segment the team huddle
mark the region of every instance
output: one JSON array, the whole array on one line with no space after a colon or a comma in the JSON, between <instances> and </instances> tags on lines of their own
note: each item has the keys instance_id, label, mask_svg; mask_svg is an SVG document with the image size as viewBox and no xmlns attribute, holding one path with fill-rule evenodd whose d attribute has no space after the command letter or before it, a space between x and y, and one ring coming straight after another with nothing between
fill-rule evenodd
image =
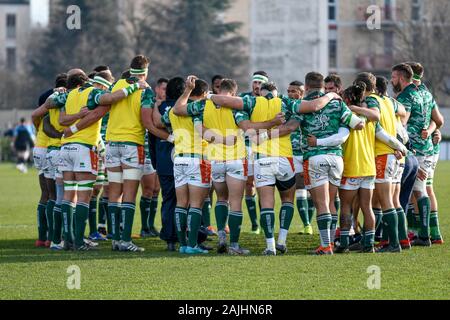
<instances>
[{"instance_id":1,"label":"team huddle","mask_svg":"<svg viewBox=\"0 0 450 320\"><path fill-rule=\"evenodd\" d=\"M145 251L131 240L138 190L142 184L140 207L142 220L141 237L158 237L159 233L154 226L160 182L164 209L171 217L163 217L163 229L173 229L180 254L207 254L210 249L201 242L202 227L206 227L207 235L218 235L217 253L243 256L251 253L240 244L244 198L254 234L264 233L266 248L262 255L286 254L289 230L297 207L302 223L301 234L313 235L312 221L315 213L321 243L311 254L328 255L353 251L366 253L381 252L400 252L414 245L425 246L444 243L439 229L437 201L433 189L433 178L439 155L440 131L444 121L432 94L422 82L424 68L417 62L402 63L391 68L395 98L388 95L388 79L360 72L352 85L344 90L339 76L334 74L325 77L317 72L307 73L304 82L292 81L284 96L264 71L254 72L251 92L238 95L237 81L219 76L213 78L211 92L207 82L196 77L160 79L154 92L147 83L149 58L139 55L133 59L128 69L117 82L108 67L97 68L89 76L79 69L73 69L57 77L55 88L44 94L32 117L38 132L34 160L39 173L42 194L37 212L39 239L35 246L47 246L54 250L93 250L101 240L112 239L112 250L134 252ZM210 226L209 208L214 191L216 195L215 213L217 232ZM275 213L275 189L278 190L281 206L277 219ZM173 209L167 209L170 196L174 197ZM85 239L85 229L89 220L90 237ZM97 225L97 198L103 188L99 205ZM362 227L357 220L361 211L364 218ZM276 240L274 228L278 221L279 232ZM172 183L174 192L166 188Z\"/></svg>"}]
</instances>

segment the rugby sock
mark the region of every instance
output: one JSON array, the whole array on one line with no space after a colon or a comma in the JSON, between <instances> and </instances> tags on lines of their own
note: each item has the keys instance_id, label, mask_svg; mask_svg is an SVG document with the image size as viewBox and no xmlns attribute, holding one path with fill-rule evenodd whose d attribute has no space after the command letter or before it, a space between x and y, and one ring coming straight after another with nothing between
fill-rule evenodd
<instances>
[{"instance_id":1,"label":"rugby sock","mask_svg":"<svg viewBox=\"0 0 450 320\"><path fill-rule=\"evenodd\" d=\"M395 247L399 246L398 225L398 216L396 211L393 207L393 209L389 209L385 211L383 211L383 223L384 227L383 232L384 234L387 230L389 241L390 246Z\"/></svg>"},{"instance_id":2,"label":"rugby sock","mask_svg":"<svg viewBox=\"0 0 450 320\"><path fill-rule=\"evenodd\" d=\"M252 227L252 229L256 229L258 226L257 216L256 203L256 199L255 201L256 196L246 196L245 199L245 201L249 215L251 221Z\"/></svg>"},{"instance_id":3,"label":"rugby sock","mask_svg":"<svg viewBox=\"0 0 450 320\"><path fill-rule=\"evenodd\" d=\"M411 203L408 204L407 212L407 216L408 230L415 230L415 220L414 205Z\"/></svg>"},{"instance_id":4,"label":"rugby sock","mask_svg":"<svg viewBox=\"0 0 450 320\"><path fill-rule=\"evenodd\" d=\"M430 215L430 226L431 236L432 240L442 240L441 234L440 231L438 216L438 212L436 211L432 211Z\"/></svg>"},{"instance_id":5,"label":"rugby sock","mask_svg":"<svg viewBox=\"0 0 450 320\"><path fill-rule=\"evenodd\" d=\"M363 235L363 239L362 243L364 248L374 247L375 237L375 230L368 230L370 231L365 231Z\"/></svg>"},{"instance_id":6,"label":"rugby sock","mask_svg":"<svg viewBox=\"0 0 450 320\"><path fill-rule=\"evenodd\" d=\"M160 197L156 196L151 199L150 210L149 216L148 223L149 228L153 228L157 211L159 198Z\"/></svg>"},{"instance_id":7,"label":"rugby sock","mask_svg":"<svg viewBox=\"0 0 450 320\"><path fill-rule=\"evenodd\" d=\"M135 212L135 204L130 202L123 202L121 206L122 219L123 223L123 233L122 231L121 239L125 242L129 242L131 241L131 237Z\"/></svg>"},{"instance_id":8,"label":"rugby sock","mask_svg":"<svg viewBox=\"0 0 450 320\"><path fill-rule=\"evenodd\" d=\"M293 218L294 212L294 207L293 203L285 202L284 202L281 207L280 212L280 230L278 240L278 244L285 245L286 243L287 235Z\"/></svg>"},{"instance_id":9,"label":"rugby sock","mask_svg":"<svg viewBox=\"0 0 450 320\"><path fill-rule=\"evenodd\" d=\"M398 232L399 240L408 240L407 229L407 225L406 216L404 212L403 208L399 207L401 208L397 208L396 210L398 217Z\"/></svg>"},{"instance_id":10,"label":"rugby sock","mask_svg":"<svg viewBox=\"0 0 450 320\"><path fill-rule=\"evenodd\" d=\"M211 225L210 220L210 208L211 202L210 198L206 198L208 199L205 199L202 210L202 222L203 226L208 227Z\"/></svg>"},{"instance_id":11,"label":"rugby sock","mask_svg":"<svg viewBox=\"0 0 450 320\"><path fill-rule=\"evenodd\" d=\"M56 204L55 205L53 211L53 220L54 224L53 237L52 241L56 244L60 244L61 243L62 229L62 217L61 206Z\"/></svg>"},{"instance_id":12,"label":"rugby sock","mask_svg":"<svg viewBox=\"0 0 450 320\"><path fill-rule=\"evenodd\" d=\"M98 224L102 226L105 226L107 222L107 205L108 199L103 197L101 197L99 201L99 205L98 207L99 211L98 220ZM105 205L106 203L106 207Z\"/></svg>"},{"instance_id":13,"label":"rugby sock","mask_svg":"<svg viewBox=\"0 0 450 320\"><path fill-rule=\"evenodd\" d=\"M68 242L73 242L72 234L73 232L72 227L73 229L73 224L72 219L73 221L73 215L72 208L74 204L68 201L63 200L61 206L61 210L63 218L63 220L64 240Z\"/></svg>"},{"instance_id":14,"label":"rugby sock","mask_svg":"<svg viewBox=\"0 0 450 320\"><path fill-rule=\"evenodd\" d=\"M419 237L423 239L428 239L430 236L430 217L431 205L429 197L423 197L419 199L418 199L417 203L419 211L420 221Z\"/></svg>"},{"instance_id":15,"label":"rugby sock","mask_svg":"<svg viewBox=\"0 0 450 320\"><path fill-rule=\"evenodd\" d=\"M92 234L97 232L97 197L92 197L89 204L89 233Z\"/></svg>"},{"instance_id":16,"label":"rugby sock","mask_svg":"<svg viewBox=\"0 0 450 320\"><path fill-rule=\"evenodd\" d=\"M296 195L297 193L296 200L297 208L299 212L299 214L303 224L305 227L310 225L310 223L308 211L308 202L307 198L303 195L303 191L307 191L305 190L297 190ZM302 191L301 193L298 191Z\"/></svg>"},{"instance_id":17,"label":"rugby sock","mask_svg":"<svg viewBox=\"0 0 450 320\"><path fill-rule=\"evenodd\" d=\"M175 212L175 220L177 236L180 243L180 246L186 246L187 244L187 233L186 235L187 227L187 216L188 212L186 208L178 207L176 207Z\"/></svg>"},{"instance_id":18,"label":"rugby sock","mask_svg":"<svg viewBox=\"0 0 450 320\"><path fill-rule=\"evenodd\" d=\"M314 202L313 201L311 197L310 196L307 198L308 210L308 214L310 223L311 222L313 218L315 210Z\"/></svg>"},{"instance_id":19,"label":"rugby sock","mask_svg":"<svg viewBox=\"0 0 450 320\"><path fill-rule=\"evenodd\" d=\"M151 209L151 199L141 196L140 203L141 223L141 231L149 231L149 217Z\"/></svg>"},{"instance_id":20,"label":"rugby sock","mask_svg":"<svg viewBox=\"0 0 450 320\"><path fill-rule=\"evenodd\" d=\"M75 231L74 233L75 237L74 242L77 247L84 245L84 235L86 227L86 223L88 219L89 213L89 204L80 202L78 202L76 206L74 219L75 223L74 225Z\"/></svg>"},{"instance_id":21,"label":"rugby sock","mask_svg":"<svg viewBox=\"0 0 450 320\"><path fill-rule=\"evenodd\" d=\"M112 240L119 241L120 241L121 238L120 233L120 215L121 217L120 210L120 203L109 203L108 206L108 214L110 215L111 225L111 229L110 231L112 232L113 236Z\"/></svg>"},{"instance_id":22,"label":"rugby sock","mask_svg":"<svg viewBox=\"0 0 450 320\"><path fill-rule=\"evenodd\" d=\"M48 229L46 219L46 204L42 203L39 203L37 208L37 212L38 232L38 239L41 241L46 241L47 239L47 231Z\"/></svg>"},{"instance_id":23,"label":"rugby sock","mask_svg":"<svg viewBox=\"0 0 450 320\"><path fill-rule=\"evenodd\" d=\"M270 239L274 238L274 224L275 216L274 211L275 210L271 209L266 208L268 209L261 209L261 219L260 224L264 231L266 239Z\"/></svg>"},{"instance_id":24,"label":"rugby sock","mask_svg":"<svg viewBox=\"0 0 450 320\"><path fill-rule=\"evenodd\" d=\"M193 248L197 246L198 236L198 232L201 224L202 216L202 210L199 208L194 208L190 207L188 213L187 220L188 232L189 230L188 239L188 246Z\"/></svg>"},{"instance_id":25,"label":"rugby sock","mask_svg":"<svg viewBox=\"0 0 450 320\"><path fill-rule=\"evenodd\" d=\"M217 227L218 231L224 230L227 224L228 214L228 202L218 201L216 204L215 208L215 212Z\"/></svg>"},{"instance_id":26,"label":"rugby sock","mask_svg":"<svg viewBox=\"0 0 450 320\"><path fill-rule=\"evenodd\" d=\"M54 227L53 220L53 211L55 204L55 200L48 200L45 213L46 211L47 228L48 232L47 239L51 241L53 238Z\"/></svg>"},{"instance_id":27,"label":"rugby sock","mask_svg":"<svg viewBox=\"0 0 450 320\"><path fill-rule=\"evenodd\" d=\"M330 217L332 217L332 219L330 227L330 240L333 244L334 243L336 231L337 224L339 219L338 215L334 215L334 214Z\"/></svg>"},{"instance_id":28,"label":"rugby sock","mask_svg":"<svg viewBox=\"0 0 450 320\"><path fill-rule=\"evenodd\" d=\"M349 235L350 231L349 230L345 230L341 229L340 234L340 247L343 248L348 248L349 246Z\"/></svg>"},{"instance_id":29,"label":"rugby sock","mask_svg":"<svg viewBox=\"0 0 450 320\"><path fill-rule=\"evenodd\" d=\"M104 198L104 209L106 218L107 232L109 234L113 234L111 219L111 215L109 211L108 202L109 204L109 198Z\"/></svg>"},{"instance_id":30,"label":"rugby sock","mask_svg":"<svg viewBox=\"0 0 450 320\"><path fill-rule=\"evenodd\" d=\"M381 209L379 208L373 208L373 210L375 218L375 223L376 237L380 238L382 234L383 227L382 226L382 220L383 214Z\"/></svg>"},{"instance_id":31,"label":"rugby sock","mask_svg":"<svg viewBox=\"0 0 450 320\"><path fill-rule=\"evenodd\" d=\"M317 223L320 235L320 238L321 246L325 248L330 246L331 242L330 237L330 229L332 221L332 217L330 213L324 213L326 214L317 215Z\"/></svg>"},{"instance_id":32,"label":"rugby sock","mask_svg":"<svg viewBox=\"0 0 450 320\"><path fill-rule=\"evenodd\" d=\"M228 222L230 230L230 243L238 243L240 235L241 227L243 219L243 213L241 212L234 211L230 211L229 216L229 220Z\"/></svg>"}]
</instances>

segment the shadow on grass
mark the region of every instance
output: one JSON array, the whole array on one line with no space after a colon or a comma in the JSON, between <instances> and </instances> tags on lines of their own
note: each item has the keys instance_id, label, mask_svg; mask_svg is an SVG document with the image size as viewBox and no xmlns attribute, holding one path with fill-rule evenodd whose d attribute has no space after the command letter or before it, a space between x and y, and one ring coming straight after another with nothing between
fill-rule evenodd
<instances>
[{"instance_id":1,"label":"shadow on grass","mask_svg":"<svg viewBox=\"0 0 450 320\"><path fill-rule=\"evenodd\" d=\"M111 241L106 241L100 242L99 249L86 252L62 251L52 251L47 248L34 248L34 240L30 239L17 239L15 240L0 240L0 265L12 263L53 262L76 260L86 261L93 260L137 259L157 259L161 258L182 259L190 258L193 256L181 255L177 252L168 252L166 249L166 242L157 239L133 240L136 244L145 248L145 252L137 253L115 252L110 249ZM296 234L291 234L288 238L288 244L289 252L285 255L292 256L307 256L309 251L317 246L318 242L318 236L308 236ZM265 247L265 240L263 235L256 236L249 234L242 234L240 241L241 245L251 251L251 256L260 256ZM203 255L200 257L223 257L214 250L207 255ZM215 248L218 239L214 237L205 243Z\"/></svg>"}]
</instances>

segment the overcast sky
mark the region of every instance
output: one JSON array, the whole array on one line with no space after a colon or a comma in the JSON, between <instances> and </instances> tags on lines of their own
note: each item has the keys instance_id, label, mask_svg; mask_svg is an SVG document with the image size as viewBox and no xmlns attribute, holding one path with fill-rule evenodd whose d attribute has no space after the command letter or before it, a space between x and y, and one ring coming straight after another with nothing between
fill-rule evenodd
<instances>
[{"instance_id":1,"label":"overcast sky","mask_svg":"<svg viewBox=\"0 0 450 320\"><path fill-rule=\"evenodd\" d=\"M48 23L49 5L49 0L31 0L31 14L33 26L34 25L40 24L44 26Z\"/></svg>"}]
</instances>

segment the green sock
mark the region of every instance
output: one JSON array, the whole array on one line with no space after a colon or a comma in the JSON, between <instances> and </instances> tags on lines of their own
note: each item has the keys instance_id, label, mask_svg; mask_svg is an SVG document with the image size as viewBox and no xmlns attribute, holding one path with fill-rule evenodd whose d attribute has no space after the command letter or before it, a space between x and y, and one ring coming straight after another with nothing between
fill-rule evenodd
<instances>
[{"instance_id":1,"label":"green sock","mask_svg":"<svg viewBox=\"0 0 450 320\"><path fill-rule=\"evenodd\" d=\"M363 239L362 243L365 249L366 248L370 248L374 246L375 238L375 230L371 230L367 231L364 231Z\"/></svg>"},{"instance_id":2,"label":"green sock","mask_svg":"<svg viewBox=\"0 0 450 320\"><path fill-rule=\"evenodd\" d=\"M227 223L229 207L228 209L228 202L219 201L216 203L215 210L215 214L217 226L218 231L221 231L225 229Z\"/></svg>"},{"instance_id":3,"label":"green sock","mask_svg":"<svg viewBox=\"0 0 450 320\"><path fill-rule=\"evenodd\" d=\"M296 200L296 202L300 217L304 226L308 226L311 224L309 219L308 208L308 202L306 198L302 197L297 197Z\"/></svg>"},{"instance_id":4,"label":"green sock","mask_svg":"<svg viewBox=\"0 0 450 320\"><path fill-rule=\"evenodd\" d=\"M41 241L46 241L47 239L47 232L48 228L46 220L46 205L47 204L39 203L37 208L37 212L38 232L38 239Z\"/></svg>"},{"instance_id":5,"label":"green sock","mask_svg":"<svg viewBox=\"0 0 450 320\"><path fill-rule=\"evenodd\" d=\"M330 239L332 243L334 243L336 231L337 225L339 219L338 215L336 215L332 214L332 219L330 227Z\"/></svg>"},{"instance_id":6,"label":"green sock","mask_svg":"<svg viewBox=\"0 0 450 320\"><path fill-rule=\"evenodd\" d=\"M340 247L343 248L348 248L349 246L349 230L343 230L341 227L340 236Z\"/></svg>"},{"instance_id":7,"label":"green sock","mask_svg":"<svg viewBox=\"0 0 450 320\"><path fill-rule=\"evenodd\" d=\"M211 201L208 197L207 199L205 199L202 209L202 220L201 224L205 227L209 227L211 225L210 218L210 209Z\"/></svg>"},{"instance_id":8,"label":"green sock","mask_svg":"<svg viewBox=\"0 0 450 320\"><path fill-rule=\"evenodd\" d=\"M53 211L53 220L54 224L53 237L52 241L56 244L60 244L61 243L62 231L62 218L61 205L57 205L55 204Z\"/></svg>"},{"instance_id":9,"label":"green sock","mask_svg":"<svg viewBox=\"0 0 450 320\"><path fill-rule=\"evenodd\" d=\"M98 224L104 226L102 225L106 225L107 221L107 202L108 202L107 198L101 197L99 201L99 205L98 207L99 211L98 220Z\"/></svg>"},{"instance_id":10,"label":"green sock","mask_svg":"<svg viewBox=\"0 0 450 320\"><path fill-rule=\"evenodd\" d=\"M274 210L272 209L261 209L261 219L260 223L262 228L263 228L265 234L265 238L268 239L274 238L274 223L275 217Z\"/></svg>"},{"instance_id":11,"label":"green sock","mask_svg":"<svg viewBox=\"0 0 450 320\"><path fill-rule=\"evenodd\" d=\"M407 229L407 225L406 216L404 212L403 208L399 207L401 208L397 208L396 210L398 217L398 232L399 240L408 240Z\"/></svg>"},{"instance_id":12,"label":"green sock","mask_svg":"<svg viewBox=\"0 0 450 320\"><path fill-rule=\"evenodd\" d=\"M149 231L149 222L148 224L149 219L151 202L151 199L147 198L142 196L140 200L140 204L141 222L141 231Z\"/></svg>"},{"instance_id":13,"label":"green sock","mask_svg":"<svg viewBox=\"0 0 450 320\"><path fill-rule=\"evenodd\" d=\"M382 221L382 215L383 217L382 210L379 208L373 208L373 210L375 218L375 236L377 237L381 237L382 235L383 228Z\"/></svg>"},{"instance_id":14,"label":"green sock","mask_svg":"<svg viewBox=\"0 0 450 320\"><path fill-rule=\"evenodd\" d=\"M420 199L418 199L417 203L419 211L420 220L420 224L419 237L424 239L428 239L430 236L430 217L431 205L429 197L423 197Z\"/></svg>"},{"instance_id":15,"label":"green sock","mask_svg":"<svg viewBox=\"0 0 450 320\"><path fill-rule=\"evenodd\" d=\"M383 224L385 228L383 230L383 234L386 230L388 231L389 241L390 246L395 247L399 246L398 225L398 216L396 210L393 208L382 212L384 213L383 214Z\"/></svg>"},{"instance_id":16,"label":"green sock","mask_svg":"<svg viewBox=\"0 0 450 320\"><path fill-rule=\"evenodd\" d=\"M74 242L76 246L80 246L84 245L84 235L86 227L86 223L88 219L89 213L89 204L80 202L78 202L76 206L74 218L75 222L75 230L74 234L75 236Z\"/></svg>"},{"instance_id":17,"label":"green sock","mask_svg":"<svg viewBox=\"0 0 450 320\"><path fill-rule=\"evenodd\" d=\"M53 238L54 225L53 220L53 209L55 205L55 200L48 200L45 213L46 211L47 228L48 232L47 239L51 241Z\"/></svg>"},{"instance_id":18,"label":"green sock","mask_svg":"<svg viewBox=\"0 0 450 320\"><path fill-rule=\"evenodd\" d=\"M339 215L340 209L340 198L338 197L336 197L334 201L334 203L336 210L337 215Z\"/></svg>"},{"instance_id":19,"label":"green sock","mask_svg":"<svg viewBox=\"0 0 450 320\"><path fill-rule=\"evenodd\" d=\"M255 201L256 196L247 196L246 198L245 196L245 201L249 215L251 221L252 227L252 229L256 229L258 226L257 216L256 203L256 199Z\"/></svg>"},{"instance_id":20,"label":"green sock","mask_svg":"<svg viewBox=\"0 0 450 320\"><path fill-rule=\"evenodd\" d=\"M229 218L230 238L230 243L238 243L240 235L241 227L243 219L243 214L244 213L240 212L231 211L229 214Z\"/></svg>"},{"instance_id":21,"label":"green sock","mask_svg":"<svg viewBox=\"0 0 450 320\"><path fill-rule=\"evenodd\" d=\"M135 204L130 202L123 202L121 206L121 210L123 223L123 231L121 236L121 240L125 242L129 242L131 241L131 237L132 231L135 212Z\"/></svg>"},{"instance_id":22,"label":"green sock","mask_svg":"<svg viewBox=\"0 0 450 320\"><path fill-rule=\"evenodd\" d=\"M97 232L97 199L96 197L92 197L89 204L89 229L90 234Z\"/></svg>"},{"instance_id":23,"label":"green sock","mask_svg":"<svg viewBox=\"0 0 450 320\"><path fill-rule=\"evenodd\" d=\"M120 210L120 203L108 203L108 212L110 216L111 222L111 229L113 237L113 240L118 241L120 241L121 237L120 232L120 215L121 217Z\"/></svg>"},{"instance_id":24,"label":"green sock","mask_svg":"<svg viewBox=\"0 0 450 320\"><path fill-rule=\"evenodd\" d=\"M430 226L431 236L432 240L442 240L439 224L438 213L437 211L432 211L430 215Z\"/></svg>"},{"instance_id":25,"label":"green sock","mask_svg":"<svg viewBox=\"0 0 450 320\"><path fill-rule=\"evenodd\" d=\"M188 236L188 246L191 247L195 247L197 246L198 236L198 232L201 224L202 216L202 210L199 208L194 208L190 207L188 213L187 220L187 224L189 233Z\"/></svg>"},{"instance_id":26,"label":"green sock","mask_svg":"<svg viewBox=\"0 0 450 320\"><path fill-rule=\"evenodd\" d=\"M109 200L108 198L104 198L105 202L104 205L104 209L106 218L107 232L109 234L113 234L111 219L111 215L109 212L109 208L108 206Z\"/></svg>"},{"instance_id":27,"label":"green sock","mask_svg":"<svg viewBox=\"0 0 450 320\"><path fill-rule=\"evenodd\" d=\"M293 218L294 212L294 207L293 203L285 202L281 205L280 212L280 228L285 230L289 230Z\"/></svg>"},{"instance_id":28,"label":"green sock","mask_svg":"<svg viewBox=\"0 0 450 320\"><path fill-rule=\"evenodd\" d=\"M331 242L330 235L330 230L332 219L332 217L330 213L324 213L326 214L317 215L317 223L320 235L321 246L325 248L330 246Z\"/></svg>"},{"instance_id":29,"label":"green sock","mask_svg":"<svg viewBox=\"0 0 450 320\"><path fill-rule=\"evenodd\" d=\"M176 207L175 212L175 220L177 235L178 239L180 243L180 246L187 246L187 216L188 212L186 208L178 207Z\"/></svg>"},{"instance_id":30,"label":"green sock","mask_svg":"<svg viewBox=\"0 0 450 320\"><path fill-rule=\"evenodd\" d=\"M73 214L72 209L74 204L68 201L62 201L61 208L63 219L64 240L69 243L73 242L73 236L72 238L73 230Z\"/></svg>"},{"instance_id":31,"label":"green sock","mask_svg":"<svg viewBox=\"0 0 450 320\"><path fill-rule=\"evenodd\" d=\"M389 230L387 226L383 223L380 225L381 233L381 239L383 243L389 242Z\"/></svg>"},{"instance_id":32,"label":"green sock","mask_svg":"<svg viewBox=\"0 0 450 320\"><path fill-rule=\"evenodd\" d=\"M415 220L414 205L411 203L408 204L407 213L407 217L408 229L411 230L415 230Z\"/></svg>"},{"instance_id":33,"label":"green sock","mask_svg":"<svg viewBox=\"0 0 450 320\"><path fill-rule=\"evenodd\" d=\"M315 209L314 203L311 197L309 197L307 198L308 206L308 213L310 223L312 220L313 222L313 220Z\"/></svg>"},{"instance_id":34,"label":"green sock","mask_svg":"<svg viewBox=\"0 0 450 320\"><path fill-rule=\"evenodd\" d=\"M150 210L149 216L148 223L149 228L153 228L157 211L159 198L158 196L154 197L153 197L151 201Z\"/></svg>"}]
</instances>

